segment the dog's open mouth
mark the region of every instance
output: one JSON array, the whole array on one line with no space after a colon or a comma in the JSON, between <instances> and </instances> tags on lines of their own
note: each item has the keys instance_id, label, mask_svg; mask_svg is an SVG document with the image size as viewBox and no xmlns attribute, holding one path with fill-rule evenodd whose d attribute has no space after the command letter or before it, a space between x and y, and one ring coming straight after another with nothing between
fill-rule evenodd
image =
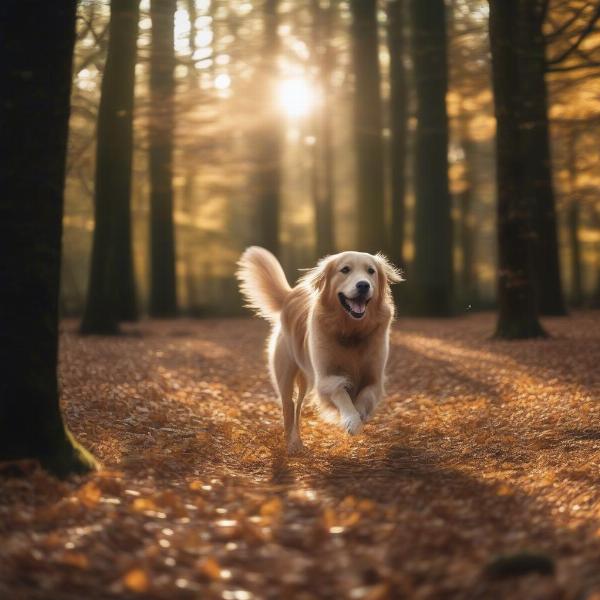
<instances>
[{"instance_id":1,"label":"dog's open mouth","mask_svg":"<svg viewBox=\"0 0 600 600\"><path fill-rule=\"evenodd\" d=\"M363 318L366 312L366 307L370 300L361 296L352 299L347 297L341 292L338 295L340 302L343 307L353 318L358 319Z\"/></svg>"}]
</instances>

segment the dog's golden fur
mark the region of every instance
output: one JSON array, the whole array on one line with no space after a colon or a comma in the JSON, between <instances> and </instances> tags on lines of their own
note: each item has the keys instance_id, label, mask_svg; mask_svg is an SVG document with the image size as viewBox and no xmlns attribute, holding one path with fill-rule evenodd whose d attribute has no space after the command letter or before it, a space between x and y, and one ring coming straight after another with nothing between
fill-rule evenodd
<instances>
[{"instance_id":1,"label":"dog's golden fur","mask_svg":"<svg viewBox=\"0 0 600 600\"><path fill-rule=\"evenodd\" d=\"M302 276L294 288L289 286L279 262L271 253L261 247L250 247L242 254L237 274L247 305L273 324L269 344L269 364L273 383L282 403L285 434L289 452L298 452L302 447L299 428L302 402L307 392L316 391L325 415L337 421L350 434L358 433L384 395L384 372L389 346L389 330L394 311L389 285L402 279L400 272L383 256L356 252L345 252L323 258L315 267ZM360 285L366 291L362 296L356 290ZM294 387L298 393L294 402Z\"/></svg>"}]
</instances>

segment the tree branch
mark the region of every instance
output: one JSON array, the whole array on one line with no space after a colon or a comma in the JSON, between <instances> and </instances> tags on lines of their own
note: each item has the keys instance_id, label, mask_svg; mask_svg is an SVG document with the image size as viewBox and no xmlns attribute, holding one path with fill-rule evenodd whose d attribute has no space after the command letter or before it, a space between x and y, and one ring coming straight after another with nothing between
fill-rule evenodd
<instances>
[{"instance_id":1,"label":"tree branch","mask_svg":"<svg viewBox=\"0 0 600 600\"><path fill-rule=\"evenodd\" d=\"M596 6L595 10L586 26L582 30L573 44L555 58L546 60L548 65L556 65L562 62L570 56L573 52L577 50L586 37L593 31L596 23L600 17L600 1Z\"/></svg>"}]
</instances>

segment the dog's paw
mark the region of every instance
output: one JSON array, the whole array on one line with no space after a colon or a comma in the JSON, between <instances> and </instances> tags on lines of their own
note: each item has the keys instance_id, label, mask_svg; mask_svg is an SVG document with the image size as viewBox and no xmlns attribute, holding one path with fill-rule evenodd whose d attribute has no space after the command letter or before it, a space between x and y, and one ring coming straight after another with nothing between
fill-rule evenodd
<instances>
[{"instance_id":1,"label":"dog's paw","mask_svg":"<svg viewBox=\"0 0 600 600\"><path fill-rule=\"evenodd\" d=\"M341 417L341 422L342 426L350 435L354 435L358 434L362 430L363 422L359 414L356 413L354 414L345 415Z\"/></svg>"},{"instance_id":2,"label":"dog's paw","mask_svg":"<svg viewBox=\"0 0 600 600\"><path fill-rule=\"evenodd\" d=\"M372 402L368 401L368 402L357 403L356 409L363 423L367 423L370 419L374 407Z\"/></svg>"},{"instance_id":3,"label":"dog's paw","mask_svg":"<svg viewBox=\"0 0 600 600\"><path fill-rule=\"evenodd\" d=\"M287 444L287 452L288 456L297 456L303 454L305 448L302 441L299 437L289 440Z\"/></svg>"},{"instance_id":4,"label":"dog's paw","mask_svg":"<svg viewBox=\"0 0 600 600\"><path fill-rule=\"evenodd\" d=\"M366 394L359 397L355 405L355 407L361 418L364 423L367 423L372 417L374 410L378 402L374 395Z\"/></svg>"}]
</instances>

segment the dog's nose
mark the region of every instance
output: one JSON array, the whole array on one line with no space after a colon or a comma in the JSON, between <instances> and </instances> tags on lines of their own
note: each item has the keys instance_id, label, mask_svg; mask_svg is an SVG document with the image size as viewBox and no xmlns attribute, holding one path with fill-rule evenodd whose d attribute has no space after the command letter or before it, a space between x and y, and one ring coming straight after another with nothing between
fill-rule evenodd
<instances>
[{"instance_id":1,"label":"dog's nose","mask_svg":"<svg viewBox=\"0 0 600 600\"><path fill-rule=\"evenodd\" d=\"M365 294L369 291L370 287L370 283L367 281L358 281L360 282L356 283L356 287L361 294Z\"/></svg>"}]
</instances>

